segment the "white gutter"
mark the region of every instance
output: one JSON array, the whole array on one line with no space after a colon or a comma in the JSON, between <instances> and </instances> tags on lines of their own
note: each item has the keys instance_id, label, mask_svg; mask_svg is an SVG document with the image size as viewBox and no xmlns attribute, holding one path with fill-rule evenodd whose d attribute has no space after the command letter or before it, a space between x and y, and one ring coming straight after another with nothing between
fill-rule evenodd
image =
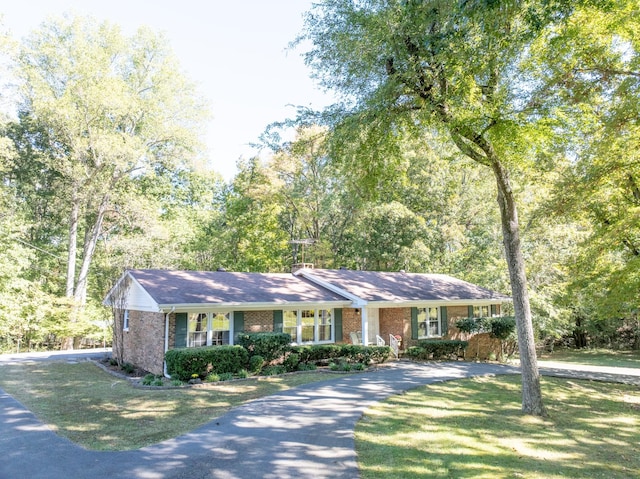
<instances>
[{"instance_id":1,"label":"white gutter","mask_svg":"<svg viewBox=\"0 0 640 479\"><path fill-rule=\"evenodd\" d=\"M170 311L165 314L165 336L164 353L168 352L169 332L169 316L176 310L173 307ZM163 375L170 379L171 377L167 371L167 367L166 360L163 359Z\"/></svg>"},{"instance_id":2,"label":"white gutter","mask_svg":"<svg viewBox=\"0 0 640 479\"><path fill-rule=\"evenodd\" d=\"M159 311L165 311L186 310L194 312L199 311L205 312L226 311L232 310L253 311L272 310L292 308L298 309L302 308L341 307L347 307L351 305L351 301L346 300L344 301L324 301L310 302L306 301L290 302L246 303L241 302L217 303L193 303L159 304Z\"/></svg>"},{"instance_id":3,"label":"white gutter","mask_svg":"<svg viewBox=\"0 0 640 479\"><path fill-rule=\"evenodd\" d=\"M369 301L367 306L386 307L403 307L446 306L462 306L473 305L477 306L501 304L512 302L511 298L498 298L494 299L472 299L450 300L445 299L435 300L413 300L409 301L405 300L387 301Z\"/></svg>"}]
</instances>

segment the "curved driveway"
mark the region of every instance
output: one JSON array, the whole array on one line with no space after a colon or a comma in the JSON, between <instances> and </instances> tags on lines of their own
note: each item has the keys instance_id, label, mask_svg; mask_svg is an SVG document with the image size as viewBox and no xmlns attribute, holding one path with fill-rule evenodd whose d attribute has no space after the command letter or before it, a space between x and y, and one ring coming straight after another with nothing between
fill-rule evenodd
<instances>
[{"instance_id":1,"label":"curved driveway","mask_svg":"<svg viewBox=\"0 0 640 479\"><path fill-rule=\"evenodd\" d=\"M374 403L394 394L429 383L480 375L516 373L517 369L501 365L463 362L418 364L407 362L396 362L376 371L336 378L299 387L289 391L250 402L185 435L140 450L117 452L100 452L86 450L57 435L36 419L34 415L1 389L0 396L0 479L109 478L146 479L175 478L223 478L227 479L276 478L359 478L354 447L354 426L364 411Z\"/></svg>"},{"instance_id":2,"label":"curved driveway","mask_svg":"<svg viewBox=\"0 0 640 479\"><path fill-rule=\"evenodd\" d=\"M298 387L288 391L256 400L235 409L192 432L152 446L133 451L113 452L88 451L58 436L13 398L0 389L0 479L115 478L139 479L198 478L252 479L345 478L359 478L355 452L354 433L355 424L369 406L391 395L431 383L474 376L519 373L517 368L495 364L461 362L420 364L400 361L371 372L339 377ZM640 386L640 369L606 368L562 365L540 362L541 373L556 376L623 382Z\"/></svg>"}]
</instances>

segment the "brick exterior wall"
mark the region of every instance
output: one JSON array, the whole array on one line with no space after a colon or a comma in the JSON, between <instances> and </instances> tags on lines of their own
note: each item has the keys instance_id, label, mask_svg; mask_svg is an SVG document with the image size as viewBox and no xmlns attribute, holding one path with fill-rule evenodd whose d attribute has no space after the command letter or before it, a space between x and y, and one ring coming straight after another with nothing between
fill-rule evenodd
<instances>
[{"instance_id":1,"label":"brick exterior wall","mask_svg":"<svg viewBox=\"0 0 640 479\"><path fill-rule=\"evenodd\" d=\"M379 315L380 329L380 336L384 339L386 344L390 344L389 334L400 335L402 339L400 346L401 349L405 349L411 342L411 308L385 308L380 310Z\"/></svg>"},{"instance_id":2,"label":"brick exterior wall","mask_svg":"<svg viewBox=\"0 0 640 479\"><path fill-rule=\"evenodd\" d=\"M361 310L357 310L353 308L344 308L342 311L343 335L343 343L351 344L351 340L350 335L351 332L358 332L362 330L361 314Z\"/></svg>"},{"instance_id":3,"label":"brick exterior wall","mask_svg":"<svg viewBox=\"0 0 640 479\"><path fill-rule=\"evenodd\" d=\"M158 375L163 373L164 349L164 332L165 316L161 313L154 313L129 310L129 328L126 332L121 330L123 351L123 360L145 370Z\"/></svg>"}]
</instances>

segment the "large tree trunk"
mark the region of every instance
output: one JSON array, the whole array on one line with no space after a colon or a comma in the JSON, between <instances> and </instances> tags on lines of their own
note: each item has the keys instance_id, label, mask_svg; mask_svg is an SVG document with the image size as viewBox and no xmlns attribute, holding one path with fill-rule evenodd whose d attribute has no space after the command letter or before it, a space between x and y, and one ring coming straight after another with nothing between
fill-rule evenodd
<instances>
[{"instance_id":1,"label":"large tree trunk","mask_svg":"<svg viewBox=\"0 0 640 479\"><path fill-rule=\"evenodd\" d=\"M76 192L74 187L72 198L71 210L69 220L70 221L69 230L68 258L66 284L66 297L74 297L76 264L78 227L79 213L79 203Z\"/></svg>"},{"instance_id":2,"label":"large tree trunk","mask_svg":"<svg viewBox=\"0 0 640 479\"><path fill-rule=\"evenodd\" d=\"M503 238L511 285L513 302L516 321L522 378L522 409L524 413L540 416L546 415L541 392L531 313L528 294L524 259L522 255L519 228L519 221L508 172L498 160L494 158L491 165L497 182L498 190L498 201L501 215Z\"/></svg>"},{"instance_id":3,"label":"large tree trunk","mask_svg":"<svg viewBox=\"0 0 640 479\"><path fill-rule=\"evenodd\" d=\"M75 297L76 303L83 307L86 303L88 275L99 237L102 231L102 227L105 213L109 203L110 195L105 195L102 200L97 213L96 219L91 228L87 233L83 250L83 255L82 262L75 290Z\"/></svg>"},{"instance_id":4,"label":"large tree trunk","mask_svg":"<svg viewBox=\"0 0 640 479\"><path fill-rule=\"evenodd\" d=\"M75 287L76 261L77 259L77 242L79 214L80 208L76 185L72 191L71 206L71 210L69 218L68 258L66 284L66 297L70 299L74 299ZM66 350L70 350L74 348L74 338L70 336L62 338L61 349ZM77 312L75 306L71 306L69 313L69 321L74 322L77 318Z\"/></svg>"}]
</instances>

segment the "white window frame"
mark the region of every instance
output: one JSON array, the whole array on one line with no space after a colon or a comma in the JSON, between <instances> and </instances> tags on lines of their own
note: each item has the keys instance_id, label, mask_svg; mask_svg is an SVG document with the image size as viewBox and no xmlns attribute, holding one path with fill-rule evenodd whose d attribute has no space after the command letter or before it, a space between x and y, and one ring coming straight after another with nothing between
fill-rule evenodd
<instances>
[{"instance_id":1,"label":"white window frame","mask_svg":"<svg viewBox=\"0 0 640 479\"><path fill-rule=\"evenodd\" d=\"M473 306L473 318L486 318L491 317L491 306L489 305L482 305L480 306ZM484 314L485 312L486 310L486 314Z\"/></svg>"},{"instance_id":2,"label":"white window frame","mask_svg":"<svg viewBox=\"0 0 640 479\"><path fill-rule=\"evenodd\" d=\"M233 330L233 313L230 311L226 311L224 312L217 312L209 313L208 334L208 345L232 345L233 343L232 328ZM213 329L215 318L219 315L226 316L226 320L229 324L229 328L225 330L225 329ZM214 344L213 338L214 334L219 332L223 333L228 331L228 338L227 343L222 342L222 339Z\"/></svg>"},{"instance_id":3,"label":"white window frame","mask_svg":"<svg viewBox=\"0 0 640 479\"><path fill-rule=\"evenodd\" d=\"M196 312L188 313L187 318L187 347L197 347L225 345L233 345L233 311L223 311L221 312ZM229 330L214 330L213 327L214 318L219 315L223 315L227 316L229 324ZM191 323L201 315L203 318L204 328L199 331L190 331ZM228 342L226 343L215 341L214 345L214 333L228 331ZM194 341L191 335L195 333L199 333L200 337L199 341ZM197 342L200 344L195 344Z\"/></svg>"},{"instance_id":4,"label":"white window frame","mask_svg":"<svg viewBox=\"0 0 640 479\"><path fill-rule=\"evenodd\" d=\"M127 309L125 309L123 313L123 331L129 331L129 310Z\"/></svg>"},{"instance_id":5,"label":"white window frame","mask_svg":"<svg viewBox=\"0 0 640 479\"><path fill-rule=\"evenodd\" d=\"M303 309L291 309L283 310L283 331L292 335L292 344L330 344L335 343L335 313L333 308L305 308ZM303 328L302 317L304 311L314 311L313 338L311 341L302 341ZM321 327L322 311L328 311L330 320L330 335L329 339L319 340ZM285 320L287 313L291 313L294 312L296 316L295 336L291 332L292 326L285 326Z\"/></svg>"},{"instance_id":6,"label":"white window frame","mask_svg":"<svg viewBox=\"0 0 640 479\"><path fill-rule=\"evenodd\" d=\"M439 338L443 336L442 331L442 315L440 306L426 306L417 308L418 322L418 339L424 339ZM437 334L430 334L432 322L430 312L431 308L436 310L436 317L435 324L437 324ZM426 317L425 321L420 321L420 313L425 312ZM421 327L424 323L425 327Z\"/></svg>"}]
</instances>

